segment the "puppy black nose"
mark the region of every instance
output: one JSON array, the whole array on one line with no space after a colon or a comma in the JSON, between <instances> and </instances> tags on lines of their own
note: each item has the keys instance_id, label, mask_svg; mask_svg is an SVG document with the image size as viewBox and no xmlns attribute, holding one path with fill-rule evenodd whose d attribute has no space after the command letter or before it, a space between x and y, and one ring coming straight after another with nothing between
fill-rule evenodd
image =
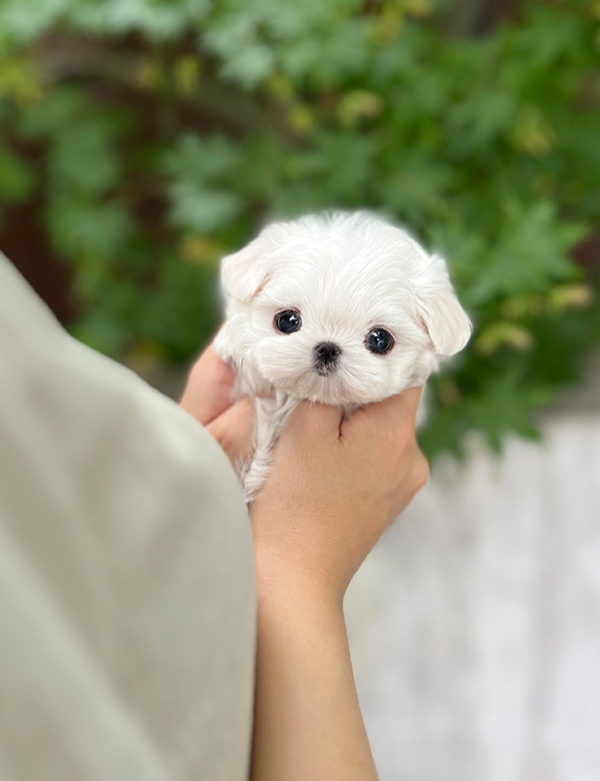
<instances>
[{"instance_id":1,"label":"puppy black nose","mask_svg":"<svg viewBox=\"0 0 600 781\"><path fill-rule=\"evenodd\" d=\"M323 365L328 365L335 362L342 351L340 347L336 344L331 342L322 342L315 346L314 350L315 352L315 358L317 362Z\"/></svg>"}]
</instances>

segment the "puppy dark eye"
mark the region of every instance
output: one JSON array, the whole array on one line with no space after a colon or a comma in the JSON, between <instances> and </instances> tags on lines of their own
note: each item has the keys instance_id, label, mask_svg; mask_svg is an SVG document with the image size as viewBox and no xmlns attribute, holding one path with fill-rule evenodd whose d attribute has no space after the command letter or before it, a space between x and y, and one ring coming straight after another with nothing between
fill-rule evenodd
<instances>
[{"instance_id":1,"label":"puppy dark eye","mask_svg":"<svg viewBox=\"0 0 600 781\"><path fill-rule=\"evenodd\" d=\"M295 310L285 310L275 315L274 322L276 329L285 334L289 334L299 330L301 328L302 322L300 314Z\"/></svg>"},{"instance_id":2,"label":"puppy dark eye","mask_svg":"<svg viewBox=\"0 0 600 781\"><path fill-rule=\"evenodd\" d=\"M389 332L382 328L376 328L368 334L365 340L365 344L370 351L376 354L384 354L390 351L394 344L394 339Z\"/></svg>"}]
</instances>

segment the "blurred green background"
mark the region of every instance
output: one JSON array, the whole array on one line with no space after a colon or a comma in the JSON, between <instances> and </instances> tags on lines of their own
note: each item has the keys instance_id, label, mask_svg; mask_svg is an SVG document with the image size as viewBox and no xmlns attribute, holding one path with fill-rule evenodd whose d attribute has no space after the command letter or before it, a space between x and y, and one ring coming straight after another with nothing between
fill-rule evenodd
<instances>
[{"instance_id":1,"label":"blurred green background","mask_svg":"<svg viewBox=\"0 0 600 781\"><path fill-rule=\"evenodd\" d=\"M585 355L599 341L600 211L600 0L515 2L393 0L0 0L0 244L79 339L139 370L189 361L216 328L220 309L216 278L220 256L246 242L267 219L329 207L384 209L429 247L446 254L461 299L477 325L469 348L432 382L432 412L420 439L428 454L460 449L466 431L481 431L496 448L507 430L535 437L535 411L580 374Z\"/></svg>"}]
</instances>

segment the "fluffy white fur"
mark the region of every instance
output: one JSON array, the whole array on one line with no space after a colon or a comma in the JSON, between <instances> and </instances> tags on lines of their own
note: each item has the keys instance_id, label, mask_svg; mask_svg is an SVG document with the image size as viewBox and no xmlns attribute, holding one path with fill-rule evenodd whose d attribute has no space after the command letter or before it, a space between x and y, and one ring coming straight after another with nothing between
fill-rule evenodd
<instances>
[{"instance_id":1,"label":"fluffy white fur","mask_svg":"<svg viewBox=\"0 0 600 781\"><path fill-rule=\"evenodd\" d=\"M221 280L227 301L226 322L215 341L215 351L238 371L239 392L254 395L257 413L254 458L239 469L247 500L251 500L268 471L272 448L296 403L301 399L351 407L380 400L426 381L443 359L461 350L470 338L471 324L454 293L443 258L429 254L403 230L370 213L362 211L312 214L293 221L270 224L243 249L222 259ZM331 341L342 349L333 371L324 377L314 367L314 346ZM365 345L366 335L374 328L385 328L396 340L392 349L384 355L373 354ZM274 327L275 315L284 310L298 310L303 324L295 333L283 334Z\"/></svg>"}]
</instances>

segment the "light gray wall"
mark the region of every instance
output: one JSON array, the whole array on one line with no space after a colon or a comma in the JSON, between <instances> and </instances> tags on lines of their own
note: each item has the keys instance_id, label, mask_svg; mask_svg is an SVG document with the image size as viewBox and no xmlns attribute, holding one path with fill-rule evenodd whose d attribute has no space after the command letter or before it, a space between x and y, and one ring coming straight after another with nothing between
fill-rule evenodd
<instances>
[{"instance_id":1,"label":"light gray wall","mask_svg":"<svg viewBox=\"0 0 600 781\"><path fill-rule=\"evenodd\" d=\"M598 781L600 777L600 411L589 409L559 411L544 421L544 445L512 439L500 460L476 444L465 467L448 460L438 465L428 486L379 544L356 578L346 601L359 694L382 781Z\"/></svg>"}]
</instances>

